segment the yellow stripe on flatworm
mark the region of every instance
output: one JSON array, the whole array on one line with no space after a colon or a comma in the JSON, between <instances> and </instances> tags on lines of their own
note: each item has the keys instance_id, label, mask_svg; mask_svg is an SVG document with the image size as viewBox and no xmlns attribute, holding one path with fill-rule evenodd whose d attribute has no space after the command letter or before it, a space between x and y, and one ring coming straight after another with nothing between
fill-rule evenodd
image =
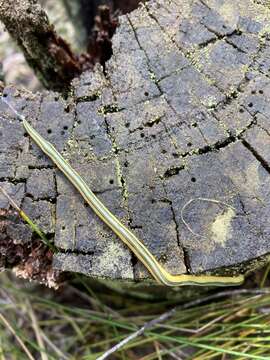
<instances>
[{"instance_id":1,"label":"yellow stripe on flatworm","mask_svg":"<svg viewBox=\"0 0 270 360\"><path fill-rule=\"evenodd\" d=\"M186 274L178 275L173 275L167 272L139 239L107 209L104 205L96 196L81 177L69 164L51 144L46 140L23 118L23 124L26 131L41 149L56 165L65 175L80 193L93 210L113 231L130 249L146 267L152 275L158 282L168 286L174 286L191 285L191 284L204 286L211 285L221 286L238 285L244 281L244 276L242 275L234 276L190 275Z\"/></svg>"}]
</instances>

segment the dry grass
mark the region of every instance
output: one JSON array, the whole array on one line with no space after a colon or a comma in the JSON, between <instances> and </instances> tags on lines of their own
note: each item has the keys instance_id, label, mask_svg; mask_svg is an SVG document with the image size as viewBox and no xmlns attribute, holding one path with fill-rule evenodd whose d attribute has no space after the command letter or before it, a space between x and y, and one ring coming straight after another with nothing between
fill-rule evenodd
<instances>
[{"instance_id":1,"label":"dry grass","mask_svg":"<svg viewBox=\"0 0 270 360\"><path fill-rule=\"evenodd\" d=\"M207 301L202 300L206 294L199 296L197 303L189 304L194 296L191 291L184 301L182 291L157 297L151 292L132 291L121 288L113 290L102 282L95 282L80 276L73 279L56 291L14 279L10 274L2 273L0 279L1 284L0 299L0 359L73 359L94 360L102 356L106 351L122 341L151 320L155 322L159 315L177 306L167 318L146 328L140 336L136 336L115 352L105 358L112 359L194 359L198 360L211 359L270 359L270 293L260 294L244 294L232 295L231 290L214 300L212 291Z\"/></svg>"}]
</instances>

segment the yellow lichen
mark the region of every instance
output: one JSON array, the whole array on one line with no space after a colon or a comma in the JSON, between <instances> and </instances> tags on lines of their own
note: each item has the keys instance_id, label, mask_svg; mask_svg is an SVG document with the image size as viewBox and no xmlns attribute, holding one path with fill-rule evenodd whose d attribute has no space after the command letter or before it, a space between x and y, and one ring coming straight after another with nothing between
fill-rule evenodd
<instances>
[{"instance_id":1,"label":"yellow lichen","mask_svg":"<svg viewBox=\"0 0 270 360\"><path fill-rule=\"evenodd\" d=\"M227 1L223 3L223 4L219 9L219 14L221 15L225 22L227 24L233 28L236 28L239 20L239 10L237 5L238 4L233 1Z\"/></svg>"},{"instance_id":2,"label":"yellow lichen","mask_svg":"<svg viewBox=\"0 0 270 360\"><path fill-rule=\"evenodd\" d=\"M231 237L231 222L235 215L235 212L233 208L229 207L226 211L216 217L214 221L211 226L212 240L224 246L226 241L230 239Z\"/></svg>"}]
</instances>

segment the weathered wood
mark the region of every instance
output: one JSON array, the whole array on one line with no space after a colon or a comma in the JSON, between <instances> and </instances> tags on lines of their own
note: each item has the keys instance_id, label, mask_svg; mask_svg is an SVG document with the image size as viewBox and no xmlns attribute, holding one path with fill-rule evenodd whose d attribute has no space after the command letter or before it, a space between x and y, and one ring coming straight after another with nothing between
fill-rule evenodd
<instances>
[{"instance_id":1,"label":"weathered wood","mask_svg":"<svg viewBox=\"0 0 270 360\"><path fill-rule=\"evenodd\" d=\"M269 78L270 40L269 27L270 11L267 7L248 0L232 1L211 0L205 1L182 1L160 0L147 3L131 14L121 17L120 26L113 38L113 56L106 64L106 77L99 66L74 81L72 94L66 101L54 94L33 95L10 88L5 89L6 98L19 110L23 112L41 134L55 145L86 180L104 203L141 238L153 254L173 273L209 271L219 273L232 273L245 270L267 261L270 248L270 184L269 119L270 82ZM54 268L79 272L94 276L125 279L143 279L149 274L129 251L95 215L69 183L24 133L21 125L4 103L0 102L1 125L0 144L1 180L5 186L21 186L22 192L13 195L21 205L44 230L53 236L60 251L54 258ZM0 201L0 207L7 206Z\"/></svg>"},{"instance_id":2,"label":"weathered wood","mask_svg":"<svg viewBox=\"0 0 270 360\"><path fill-rule=\"evenodd\" d=\"M81 65L76 57L72 52L68 44L60 37L55 32L53 25L51 25L45 12L37 2L36 0L0 0L0 19L4 24L10 34L22 51L26 60L33 69L45 87L54 90L63 91L63 88L68 88L71 80L76 75L81 74Z\"/></svg>"}]
</instances>

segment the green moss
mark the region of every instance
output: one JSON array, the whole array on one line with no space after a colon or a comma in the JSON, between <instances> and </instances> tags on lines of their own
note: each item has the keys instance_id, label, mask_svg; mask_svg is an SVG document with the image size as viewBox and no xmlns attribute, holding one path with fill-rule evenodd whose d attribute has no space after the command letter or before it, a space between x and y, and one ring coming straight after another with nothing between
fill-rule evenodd
<instances>
[{"instance_id":1,"label":"green moss","mask_svg":"<svg viewBox=\"0 0 270 360\"><path fill-rule=\"evenodd\" d=\"M102 106L98 109L98 113L104 115L108 114L109 113L115 113L120 111L120 110L117 104L108 104L103 106Z\"/></svg>"},{"instance_id":2,"label":"green moss","mask_svg":"<svg viewBox=\"0 0 270 360\"><path fill-rule=\"evenodd\" d=\"M75 100L78 102L83 102L94 101L100 98L101 94L101 92L99 91L96 92L85 96L80 97Z\"/></svg>"},{"instance_id":3,"label":"green moss","mask_svg":"<svg viewBox=\"0 0 270 360\"><path fill-rule=\"evenodd\" d=\"M154 72L152 71L150 71L150 78L156 85L158 82L158 80Z\"/></svg>"},{"instance_id":4,"label":"green moss","mask_svg":"<svg viewBox=\"0 0 270 360\"><path fill-rule=\"evenodd\" d=\"M207 108L211 110L212 109L216 108L217 104L216 98L212 96L209 96L206 100L202 101L203 105L207 107Z\"/></svg>"}]
</instances>

